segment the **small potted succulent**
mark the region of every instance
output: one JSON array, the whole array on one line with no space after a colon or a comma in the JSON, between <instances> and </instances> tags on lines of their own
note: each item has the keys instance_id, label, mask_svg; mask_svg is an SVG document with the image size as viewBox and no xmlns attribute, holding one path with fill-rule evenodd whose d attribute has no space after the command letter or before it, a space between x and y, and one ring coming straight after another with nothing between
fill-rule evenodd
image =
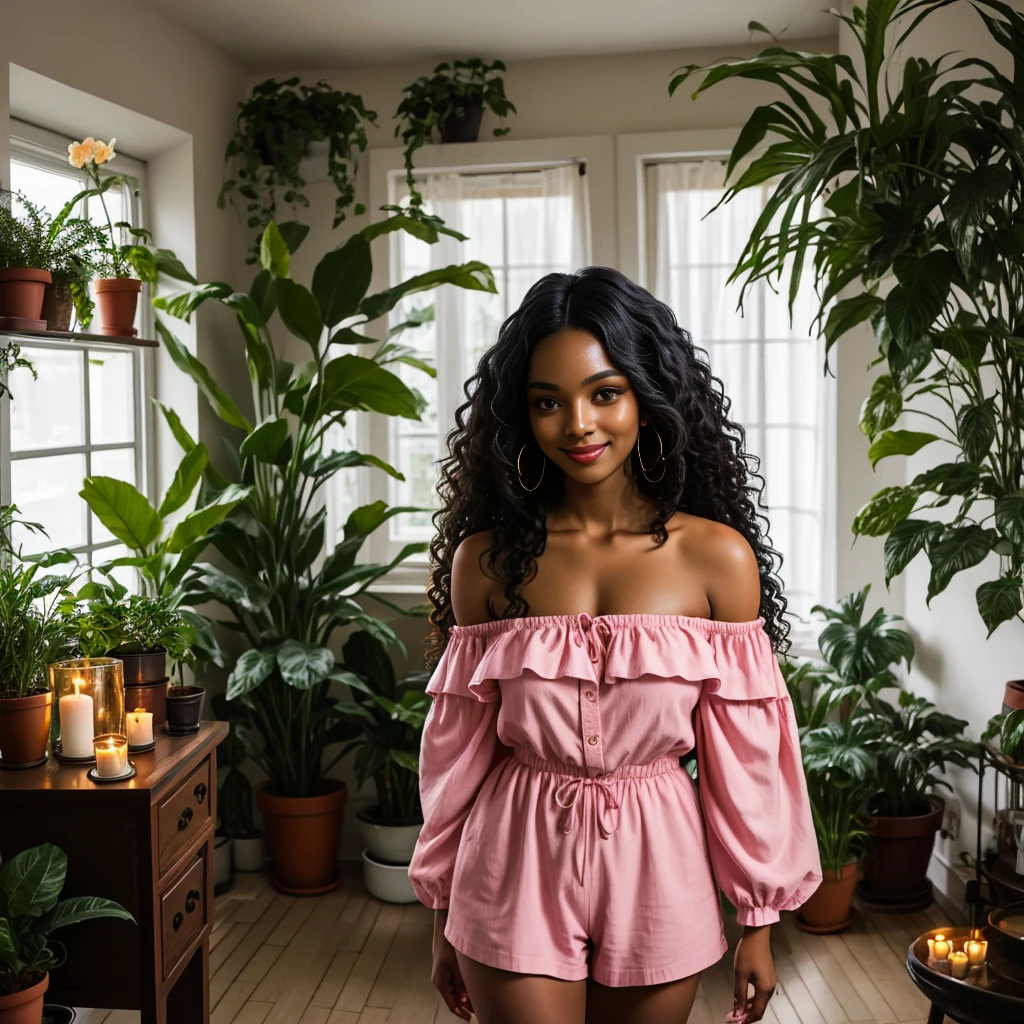
<instances>
[{"instance_id":1,"label":"small potted succulent","mask_svg":"<svg viewBox=\"0 0 1024 1024\"><path fill-rule=\"evenodd\" d=\"M517 110L505 96L503 79L493 73L507 71L504 63L498 59L489 65L477 57L466 61L442 62L436 66L431 76L423 76L402 90L406 95L393 116L400 121L395 128L395 137L401 136L406 145L405 154L406 179L410 194L410 207L417 210L422 206L423 196L415 187L413 155L416 150L431 141L436 127L443 143L468 142L477 140L484 107L489 107L500 119ZM511 129L507 126L493 129L494 136L505 136Z\"/></svg>"},{"instance_id":2,"label":"small potted succulent","mask_svg":"<svg viewBox=\"0 0 1024 1024\"><path fill-rule=\"evenodd\" d=\"M15 330L42 330L46 327L41 315L46 286L53 280L50 271L46 269L46 224L37 207L27 202L23 195L0 189L0 327ZM20 216L12 209L15 196L24 205L25 213Z\"/></svg>"},{"instance_id":3,"label":"small potted succulent","mask_svg":"<svg viewBox=\"0 0 1024 1024\"><path fill-rule=\"evenodd\" d=\"M76 560L71 553L63 550L38 557L24 555L13 547L9 533L15 524L31 532L45 534L40 525L20 520L16 505L0 506L0 764L5 768L27 768L44 763L51 725L53 696L46 675L47 664L66 656L68 637L66 625L60 613L61 603L73 581L73 576L40 573L42 569Z\"/></svg>"},{"instance_id":4,"label":"small potted succulent","mask_svg":"<svg viewBox=\"0 0 1024 1024\"><path fill-rule=\"evenodd\" d=\"M58 902L66 877L67 857L61 849L48 843L22 851L0 864L0 1019L0 1024L30 1024L43 1020L44 995L49 985L49 972L63 963L66 953L61 943L51 940L52 932L78 923L103 918L118 918L136 923L131 913L115 901L98 897L73 897Z\"/></svg>"},{"instance_id":5,"label":"small potted succulent","mask_svg":"<svg viewBox=\"0 0 1024 1024\"><path fill-rule=\"evenodd\" d=\"M354 175L358 168L357 151L365 151L368 143L364 122L376 122L377 112L366 109L360 96L334 89L323 79L310 87L295 77L281 81L269 79L255 86L249 98L239 103L235 133L227 145L224 162L233 165L233 176L224 181L217 203L221 209L235 193L246 201L246 220L255 237L246 262L255 263L259 259L262 234L269 223L276 218L278 198L293 208L310 205L304 191L307 182L319 177L329 177L337 190L332 227L337 227L346 217L345 210L355 202ZM322 175L313 170L316 155L322 165ZM365 212L364 204L355 204L354 213L358 216Z\"/></svg>"}]
</instances>

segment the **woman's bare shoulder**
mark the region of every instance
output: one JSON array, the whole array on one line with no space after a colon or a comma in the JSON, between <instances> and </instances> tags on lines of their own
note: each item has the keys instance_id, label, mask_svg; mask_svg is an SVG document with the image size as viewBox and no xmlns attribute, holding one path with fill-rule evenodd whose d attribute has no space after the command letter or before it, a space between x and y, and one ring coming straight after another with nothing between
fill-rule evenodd
<instances>
[{"instance_id":1,"label":"woman's bare shoulder","mask_svg":"<svg viewBox=\"0 0 1024 1024\"><path fill-rule=\"evenodd\" d=\"M704 580L706 593L714 619L726 621L751 621L757 617L761 600L760 567L754 550L745 536L732 526L702 517L687 515L682 547L691 565L697 564Z\"/></svg>"},{"instance_id":2,"label":"woman's bare shoulder","mask_svg":"<svg viewBox=\"0 0 1024 1024\"><path fill-rule=\"evenodd\" d=\"M467 625L490 621L491 617L488 610L488 597L494 592L495 580L486 573L486 553L494 544L493 530L486 530L469 535L460 542L453 555L451 574L451 604L458 625Z\"/></svg>"}]
</instances>

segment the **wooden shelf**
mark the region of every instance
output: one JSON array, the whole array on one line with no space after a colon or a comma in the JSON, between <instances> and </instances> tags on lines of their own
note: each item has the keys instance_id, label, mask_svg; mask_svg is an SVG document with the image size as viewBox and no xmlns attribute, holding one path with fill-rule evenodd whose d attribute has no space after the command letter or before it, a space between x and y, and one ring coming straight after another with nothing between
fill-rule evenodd
<instances>
[{"instance_id":1,"label":"wooden shelf","mask_svg":"<svg viewBox=\"0 0 1024 1024\"><path fill-rule=\"evenodd\" d=\"M12 337L16 338L79 342L94 345L111 345L158 348L160 343L156 340L134 337L112 336L81 332L35 331L24 331L0 330L0 337Z\"/></svg>"}]
</instances>

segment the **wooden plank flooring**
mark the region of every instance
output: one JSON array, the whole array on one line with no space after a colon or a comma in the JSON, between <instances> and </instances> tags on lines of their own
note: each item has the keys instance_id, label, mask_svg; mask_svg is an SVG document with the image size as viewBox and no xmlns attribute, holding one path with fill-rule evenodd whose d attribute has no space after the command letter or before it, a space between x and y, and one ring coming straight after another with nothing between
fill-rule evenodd
<instances>
[{"instance_id":1,"label":"wooden plank flooring","mask_svg":"<svg viewBox=\"0 0 1024 1024\"><path fill-rule=\"evenodd\" d=\"M430 981L433 912L419 904L398 905L379 901L364 889L358 863L350 864L340 889L320 898L297 899L275 891L267 873L236 874L234 889L217 898L211 945L211 1024L446 1024L455 1019ZM864 914L859 923L840 935L810 936L796 928L789 913L773 928L772 940L778 985L763 1021L776 1024L925 1024L930 1006L908 977L903 960L912 936L949 922L937 906L916 914ZM732 1006L732 951L713 968L705 971L689 1024L718 1024ZM77 1024L139 1024L137 1011L80 1010ZM740 930L729 927L731 947Z\"/></svg>"}]
</instances>

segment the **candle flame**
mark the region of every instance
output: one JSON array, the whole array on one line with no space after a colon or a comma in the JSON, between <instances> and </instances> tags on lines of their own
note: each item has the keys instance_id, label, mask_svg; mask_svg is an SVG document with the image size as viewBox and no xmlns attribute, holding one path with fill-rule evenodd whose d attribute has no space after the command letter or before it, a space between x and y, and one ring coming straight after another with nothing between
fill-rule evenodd
<instances>
[{"instance_id":1,"label":"candle flame","mask_svg":"<svg viewBox=\"0 0 1024 1024\"><path fill-rule=\"evenodd\" d=\"M80 695L80 688L85 685L85 680L77 678L72 681L72 684L75 688L75 694L76 696Z\"/></svg>"},{"instance_id":2,"label":"candle flame","mask_svg":"<svg viewBox=\"0 0 1024 1024\"><path fill-rule=\"evenodd\" d=\"M940 933L935 936L935 941L943 941L944 939L944 934Z\"/></svg>"}]
</instances>

